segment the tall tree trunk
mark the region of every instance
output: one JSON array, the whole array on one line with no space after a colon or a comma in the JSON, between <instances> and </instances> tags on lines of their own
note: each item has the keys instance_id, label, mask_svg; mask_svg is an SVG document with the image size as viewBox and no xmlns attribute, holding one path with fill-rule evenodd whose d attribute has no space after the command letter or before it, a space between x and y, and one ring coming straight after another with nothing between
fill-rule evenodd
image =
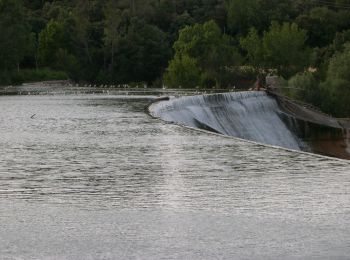
<instances>
[{"instance_id":1,"label":"tall tree trunk","mask_svg":"<svg viewBox=\"0 0 350 260\"><path fill-rule=\"evenodd\" d=\"M130 5L132 13L133 14L135 14L135 0L130 0Z\"/></svg>"},{"instance_id":2,"label":"tall tree trunk","mask_svg":"<svg viewBox=\"0 0 350 260\"><path fill-rule=\"evenodd\" d=\"M35 62L35 67L37 71L38 69L38 56L36 53L34 56Z\"/></svg>"},{"instance_id":3,"label":"tall tree trunk","mask_svg":"<svg viewBox=\"0 0 350 260\"><path fill-rule=\"evenodd\" d=\"M114 42L112 42L111 51L111 62L110 66L109 70L110 68L110 73L112 73L114 66L114 55L115 53Z\"/></svg>"},{"instance_id":4,"label":"tall tree trunk","mask_svg":"<svg viewBox=\"0 0 350 260\"><path fill-rule=\"evenodd\" d=\"M84 42L86 53L86 54L88 58L90 65L92 63L92 59L90 54L89 47L87 41Z\"/></svg>"}]
</instances>

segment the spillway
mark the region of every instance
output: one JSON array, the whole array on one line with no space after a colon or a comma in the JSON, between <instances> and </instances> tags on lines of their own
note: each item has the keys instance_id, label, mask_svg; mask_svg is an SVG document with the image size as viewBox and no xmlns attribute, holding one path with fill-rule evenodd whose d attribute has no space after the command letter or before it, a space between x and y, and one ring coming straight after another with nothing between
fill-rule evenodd
<instances>
[{"instance_id":1,"label":"spillway","mask_svg":"<svg viewBox=\"0 0 350 260\"><path fill-rule=\"evenodd\" d=\"M152 104L149 108L151 115L166 121L191 127L203 129L218 133L264 144L302 151L313 152L344 158L350 157L346 150L340 147L349 140L343 137L343 130L338 121L325 115L296 104L284 101L283 102L277 97L262 91L248 91L246 92L235 92L216 94L191 96L176 98ZM327 125L323 125L315 119L323 122L327 122ZM327 144L323 141L327 139Z\"/></svg>"},{"instance_id":2,"label":"spillway","mask_svg":"<svg viewBox=\"0 0 350 260\"><path fill-rule=\"evenodd\" d=\"M173 122L192 127L204 129L223 134L261 143L297 150L305 150L306 146L288 127L282 118L282 112L279 108L275 99L269 96L264 92L234 92L230 93L207 95L201 95L189 97L183 97L165 102L160 102L150 107L151 114L164 120L169 122Z\"/></svg>"}]
</instances>

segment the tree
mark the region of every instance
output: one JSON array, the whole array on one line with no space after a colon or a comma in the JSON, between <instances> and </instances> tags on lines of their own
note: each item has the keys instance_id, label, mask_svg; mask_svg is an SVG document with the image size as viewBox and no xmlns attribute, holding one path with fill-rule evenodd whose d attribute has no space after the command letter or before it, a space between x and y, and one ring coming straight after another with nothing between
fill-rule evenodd
<instances>
[{"instance_id":1,"label":"tree","mask_svg":"<svg viewBox=\"0 0 350 260\"><path fill-rule=\"evenodd\" d=\"M59 20L50 19L45 28L40 32L38 42L38 53L39 65L58 70L67 72L72 79L79 79L83 73L80 71L84 68L79 64L85 64L84 62L80 62L78 58L80 53L76 51L77 48L74 39L74 24L73 19L70 14L65 14L64 16L60 16Z\"/></svg>"},{"instance_id":2,"label":"tree","mask_svg":"<svg viewBox=\"0 0 350 260\"><path fill-rule=\"evenodd\" d=\"M115 62L113 70L113 80L117 82L124 83L130 82L145 81L150 84L155 80L160 77L164 71L164 69L171 54L171 50L165 33L155 26L147 24L144 21L137 18L132 18L128 27L126 35L119 40L116 52L118 58Z\"/></svg>"},{"instance_id":3,"label":"tree","mask_svg":"<svg viewBox=\"0 0 350 260\"><path fill-rule=\"evenodd\" d=\"M264 32L263 43L264 57L267 66L277 68L279 72L286 76L295 74L296 72L301 71L305 68L309 60L309 51L306 47L305 43L307 38L307 33L305 30L301 30L295 23L284 23L281 25L277 23L272 22L268 32Z\"/></svg>"},{"instance_id":4,"label":"tree","mask_svg":"<svg viewBox=\"0 0 350 260\"><path fill-rule=\"evenodd\" d=\"M273 21L269 29L270 30L264 32L263 37L259 37L256 30L252 29L248 35L248 36L240 39L241 46L247 53L250 64L259 67L271 69L277 69L280 75L288 77L295 74L296 72L303 71L309 61L309 49L306 47L305 42L307 38L307 31L299 29L297 25L293 23L292 24L288 23L279 24Z\"/></svg>"},{"instance_id":5,"label":"tree","mask_svg":"<svg viewBox=\"0 0 350 260\"><path fill-rule=\"evenodd\" d=\"M237 34L241 35L246 34L249 28L258 26L260 21L261 21L259 13L260 9L260 0L228 0L227 3L227 12L228 10L227 24L229 29L233 34Z\"/></svg>"},{"instance_id":6,"label":"tree","mask_svg":"<svg viewBox=\"0 0 350 260\"><path fill-rule=\"evenodd\" d=\"M317 81L313 74L309 72L302 72L304 73L299 73L292 77L288 80L289 93L288 93L293 99L306 101L308 103L314 104L320 106L322 105L322 98L323 98L321 90Z\"/></svg>"},{"instance_id":7,"label":"tree","mask_svg":"<svg viewBox=\"0 0 350 260\"><path fill-rule=\"evenodd\" d=\"M349 75L350 67L350 44L346 44L343 52L336 53L331 59L329 64L326 82L322 83L322 87L327 90L330 96L330 103L329 110L337 116L342 117L350 117L350 73Z\"/></svg>"},{"instance_id":8,"label":"tree","mask_svg":"<svg viewBox=\"0 0 350 260\"><path fill-rule=\"evenodd\" d=\"M116 47L118 40L120 36L119 29L122 19L121 14L122 16L122 12L120 9L116 8L116 2L113 0L109 0L106 5L104 9L105 18L104 29L104 44L106 49L110 54L110 63L109 68L110 72L113 69L114 65L114 60Z\"/></svg>"},{"instance_id":9,"label":"tree","mask_svg":"<svg viewBox=\"0 0 350 260\"><path fill-rule=\"evenodd\" d=\"M227 12L225 4L225 0L212 0L192 1L192 2L187 0L188 5L192 5L191 6L186 8L187 13L188 12L192 10L191 14L197 23L203 23L208 21L213 20L218 24L220 28L224 28L226 25L226 20Z\"/></svg>"},{"instance_id":10,"label":"tree","mask_svg":"<svg viewBox=\"0 0 350 260\"><path fill-rule=\"evenodd\" d=\"M180 56L178 55L170 62L167 70L164 76L164 80L167 86L178 88L176 87L193 88L199 86L201 82L201 72L197 64L197 60L186 55Z\"/></svg>"},{"instance_id":11,"label":"tree","mask_svg":"<svg viewBox=\"0 0 350 260\"><path fill-rule=\"evenodd\" d=\"M337 14L335 11L331 10L326 7L316 7L311 10L308 14L303 14L296 18L296 23L302 28L308 31L308 37L307 41L310 46L315 47L322 47L328 45L332 41L337 30L338 25Z\"/></svg>"},{"instance_id":12,"label":"tree","mask_svg":"<svg viewBox=\"0 0 350 260\"><path fill-rule=\"evenodd\" d=\"M80 65L77 59L73 54L69 53L66 49L61 49L60 47L55 54L55 62L51 67L60 71L65 71L71 79L78 80L79 80L78 75L80 74L79 70L81 69Z\"/></svg>"},{"instance_id":13,"label":"tree","mask_svg":"<svg viewBox=\"0 0 350 260\"><path fill-rule=\"evenodd\" d=\"M74 15L75 27L74 25L75 33L75 43L83 49L85 54L86 58L85 60L89 63L92 64L92 59L91 55L89 42L90 40L89 29L91 28L91 24L89 15L90 7L90 1L88 0L77 0L77 3L74 9Z\"/></svg>"},{"instance_id":14,"label":"tree","mask_svg":"<svg viewBox=\"0 0 350 260\"><path fill-rule=\"evenodd\" d=\"M45 66L49 66L54 64L56 62L55 57L58 50L63 48L65 40L64 35L64 31L63 24L53 20L51 20L46 26L44 30L40 32L39 39L38 53L40 64Z\"/></svg>"},{"instance_id":15,"label":"tree","mask_svg":"<svg viewBox=\"0 0 350 260\"><path fill-rule=\"evenodd\" d=\"M271 21L275 21L279 23L288 22L292 22L299 13L298 8L298 0L260 0L260 5L261 25L259 25L259 28L266 29L271 25ZM306 9L305 5L307 5L309 1L312 1L312 5L314 5L314 0L301 0L303 5L302 10Z\"/></svg>"},{"instance_id":16,"label":"tree","mask_svg":"<svg viewBox=\"0 0 350 260\"><path fill-rule=\"evenodd\" d=\"M247 36L245 37L240 39L240 44L242 48L246 51L246 57L252 66L259 70L259 69L264 67L264 53L262 41L259 36L257 31L255 28L251 28Z\"/></svg>"},{"instance_id":17,"label":"tree","mask_svg":"<svg viewBox=\"0 0 350 260\"><path fill-rule=\"evenodd\" d=\"M247 34L249 30L253 27L260 33L269 28L271 21L275 21L279 23L288 22L292 22L298 14L302 13L307 6L311 4L314 6L314 0L240 0L226 0L227 16L227 23L230 33L241 36ZM311 1L313 3L307 3Z\"/></svg>"},{"instance_id":18,"label":"tree","mask_svg":"<svg viewBox=\"0 0 350 260\"><path fill-rule=\"evenodd\" d=\"M17 67L19 70L20 63L29 50L28 47L28 42L31 42L32 40L30 28L26 15L25 9L21 0L0 0L0 66L0 70L10 70Z\"/></svg>"},{"instance_id":19,"label":"tree","mask_svg":"<svg viewBox=\"0 0 350 260\"><path fill-rule=\"evenodd\" d=\"M213 85L220 86L220 71L240 63L241 58L236 49L236 48L231 45L230 40L231 40L227 35L223 35L220 29L214 21L210 21L203 24L196 24L192 26L187 26L180 31L178 40L174 44L175 55L174 59L176 63L182 61L184 56L194 59L206 82L213 82Z\"/></svg>"}]
</instances>

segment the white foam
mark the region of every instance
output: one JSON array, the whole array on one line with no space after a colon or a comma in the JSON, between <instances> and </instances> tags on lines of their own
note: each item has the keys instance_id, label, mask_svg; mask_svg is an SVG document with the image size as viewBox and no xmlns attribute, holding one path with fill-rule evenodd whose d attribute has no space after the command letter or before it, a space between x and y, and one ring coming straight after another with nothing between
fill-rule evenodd
<instances>
[{"instance_id":1,"label":"white foam","mask_svg":"<svg viewBox=\"0 0 350 260\"><path fill-rule=\"evenodd\" d=\"M282 119L280 110L276 101L264 92L253 92L238 92L177 98L169 101L161 102L152 105L150 109L153 115L166 121L181 124L192 127L201 127L205 126L210 129L222 134L269 145L282 147L295 150L305 150L306 145L291 131L286 122Z\"/></svg>"}]
</instances>

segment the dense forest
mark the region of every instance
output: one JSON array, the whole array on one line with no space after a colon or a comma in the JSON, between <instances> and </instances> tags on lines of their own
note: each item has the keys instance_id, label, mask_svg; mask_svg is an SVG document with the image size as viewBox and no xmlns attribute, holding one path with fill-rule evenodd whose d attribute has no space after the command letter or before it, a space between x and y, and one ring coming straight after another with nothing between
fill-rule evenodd
<instances>
[{"instance_id":1,"label":"dense forest","mask_svg":"<svg viewBox=\"0 0 350 260\"><path fill-rule=\"evenodd\" d=\"M282 77L286 93L294 98L315 104L327 112L340 117L350 116L350 0L60 0L0 0L0 85L21 83L27 81L68 78L72 80L102 84L146 83L150 86L189 87L218 88L233 87L255 79L257 75L274 74Z\"/></svg>"}]
</instances>

